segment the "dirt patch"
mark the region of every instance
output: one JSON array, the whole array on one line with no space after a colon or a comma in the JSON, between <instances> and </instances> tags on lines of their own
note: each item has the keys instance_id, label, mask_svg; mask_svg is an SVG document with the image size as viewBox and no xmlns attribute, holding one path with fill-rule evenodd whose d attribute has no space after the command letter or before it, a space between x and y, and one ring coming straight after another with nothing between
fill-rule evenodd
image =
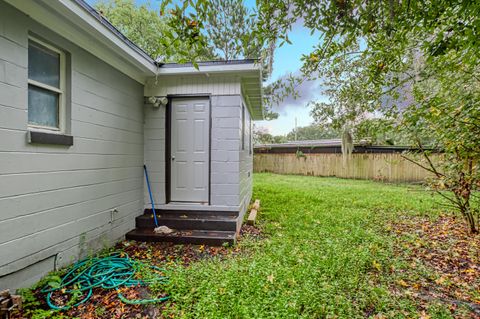
<instances>
[{"instance_id":1,"label":"dirt patch","mask_svg":"<svg viewBox=\"0 0 480 319\"><path fill-rule=\"evenodd\" d=\"M406 218L399 223L391 225L390 229L398 237L398 242L395 248L395 253L407 262L405 269L392 269L392 272L400 273L401 277L391 289L396 294L406 294L418 300L423 304L440 303L448 306L453 316L459 318L480 318L480 235L474 236L469 233L462 220L449 216L445 216L434 220L423 218Z\"/></svg>"},{"instance_id":2,"label":"dirt patch","mask_svg":"<svg viewBox=\"0 0 480 319\"><path fill-rule=\"evenodd\" d=\"M118 291L129 300L133 300L147 298L151 298L151 297L146 287L134 287L130 288L124 287L117 291L115 290L94 289L91 299L87 302L62 313L68 318L96 319L99 318L166 318L161 315L162 311L170 305L167 303L155 304L154 306L150 305L132 305L121 302L118 298Z\"/></svg>"},{"instance_id":3,"label":"dirt patch","mask_svg":"<svg viewBox=\"0 0 480 319\"><path fill-rule=\"evenodd\" d=\"M246 238L248 238L259 239L263 237L263 235L260 229L254 226L250 225L243 225L240 231L240 237L239 239L240 241Z\"/></svg>"},{"instance_id":4,"label":"dirt patch","mask_svg":"<svg viewBox=\"0 0 480 319\"><path fill-rule=\"evenodd\" d=\"M183 245L175 245L171 243L152 243L129 241L124 241L116 245L115 249L126 253L132 258L136 260L146 261L152 265L161 266L170 266L175 265L188 266L192 263L202 259L206 259L216 257L221 258L239 253L241 248L237 247L214 247L206 245L193 245L189 244Z\"/></svg>"}]
</instances>

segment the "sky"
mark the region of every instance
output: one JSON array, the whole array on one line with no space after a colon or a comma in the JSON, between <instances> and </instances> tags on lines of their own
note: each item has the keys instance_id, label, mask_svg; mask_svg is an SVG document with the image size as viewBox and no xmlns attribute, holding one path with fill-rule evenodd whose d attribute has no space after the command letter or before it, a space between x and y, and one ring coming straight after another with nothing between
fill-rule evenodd
<instances>
[{"instance_id":1,"label":"sky","mask_svg":"<svg viewBox=\"0 0 480 319\"><path fill-rule=\"evenodd\" d=\"M273 106L273 111L280 113L278 119L269 121L259 121L255 123L257 127L263 127L268 129L269 133L276 135L284 135L291 131L295 125L295 118L298 126L305 126L312 123L313 119L310 115L310 108L307 107L308 102L315 99L321 99L320 86L318 81L311 81L301 84L297 89L300 96L296 99L288 97L277 106ZM302 64L301 58L303 54L307 54L312 51L313 46L318 43L318 39L310 35L309 31L299 24L296 24L289 35L289 38L292 44L285 44L281 47L277 48L274 57L273 72L269 81L274 81L291 73L298 73Z\"/></svg>"},{"instance_id":2,"label":"sky","mask_svg":"<svg viewBox=\"0 0 480 319\"><path fill-rule=\"evenodd\" d=\"M284 135L291 131L295 126L295 118L298 126L306 126L313 122L307 103L312 100L322 99L319 83L318 81L302 83L297 89L300 96L296 99L287 97L280 105L274 106L273 111L280 113L278 119L267 121L258 121L254 123L256 127L265 129L270 133L274 135ZM269 81L274 81L290 73L297 73L302 64L301 59L302 54L308 54L316 43L318 43L318 36L314 35L312 36L309 31L297 22L288 36L292 44L285 43L282 47L277 48L275 54L273 68L273 72ZM150 1L146 0L135 0L137 4L149 3L152 8L157 10L160 2L155 0ZM255 4L255 0L245 0L245 5L252 8ZM98 0L87 0L88 3L93 6Z\"/></svg>"}]
</instances>

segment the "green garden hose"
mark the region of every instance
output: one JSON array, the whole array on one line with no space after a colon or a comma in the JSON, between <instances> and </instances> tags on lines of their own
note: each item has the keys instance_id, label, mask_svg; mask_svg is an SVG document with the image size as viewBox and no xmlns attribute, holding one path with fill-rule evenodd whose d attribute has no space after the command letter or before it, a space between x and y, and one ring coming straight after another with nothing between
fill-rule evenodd
<instances>
[{"instance_id":1,"label":"green garden hose","mask_svg":"<svg viewBox=\"0 0 480 319\"><path fill-rule=\"evenodd\" d=\"M89 300L93 293L93 289L99 287L105 289L117 289L123 287L145 286L154 283L167 283L167 278L163 276L158 276L152 279L146 280L135 278L138 270L143 264L132 260L125 253L123 258L119 253L105 257L85 259L74 264L58 285L47 287L40 292L47 294L46 301L50 308L56 310L67 310L73 306L77 306ZM170 297L165 297L153 299L144 299L130 300L126 298L118 291L118 298L123 302L129 304L142 304L162 302ZM59 290L64 295L69 295L69 302L64 306L55 305L51 295ZM157 271L163 271L160 268L153 266L145 266ZM75 302L79 295L83 297L80 301Z\"/></svg>"}]
</instances>

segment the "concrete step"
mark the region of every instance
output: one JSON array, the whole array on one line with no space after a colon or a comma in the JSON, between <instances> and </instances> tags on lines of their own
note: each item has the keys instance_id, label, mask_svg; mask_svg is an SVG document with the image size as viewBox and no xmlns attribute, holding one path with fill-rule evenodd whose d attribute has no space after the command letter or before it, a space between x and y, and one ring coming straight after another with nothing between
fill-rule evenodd
<instances>
[{"instance_id":1,"label":"concrete step","mask_svg":"<svg viewBox=\"0 0 480 319\"><path fill-rule=\"evenodd\" d=\"M126 239L147 242L171 242L177 244L204 244L214 246L221 246L225 244L232 245L236 242L236 231L221 231L199 230L185 230L177 231L171 234L157 234L152 230L154 229L138 228L131 231L126 234Z\"/></svg>"},{"instance_id":2,"label":"concrete step","mask_svg":"<svg viewBox=\"0 0 480 319\"><path fill-rule=\"evenodd\" d=\"M237 228L238 216L227 216L210 214L206 215L183 213L185 214L171 214L157 213L158 225L163 225L173 229L180 230L194 229L201 230L235 231ZM144 214L136 218L136 228L149 228L151 229L155 227L154 217L153 214Z\"/></svg>"}]
</instances>

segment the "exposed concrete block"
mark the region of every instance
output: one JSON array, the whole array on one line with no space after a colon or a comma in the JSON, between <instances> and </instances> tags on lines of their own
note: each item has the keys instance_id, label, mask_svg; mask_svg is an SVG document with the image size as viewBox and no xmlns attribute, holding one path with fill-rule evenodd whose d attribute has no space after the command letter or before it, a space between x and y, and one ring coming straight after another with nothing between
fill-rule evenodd
<instances>
[{"instance_id":1,"label":"exposed concrete block","mask_svg":"<svg viewBox=\"0 0 480 319\"><path fill-rule=\"evenodd\" d=\"M0 278L0 290L6 289L10 289L14 291L19 288L28 287L34 284L47 274L49 272L54 270L55 264L55 256L51 256L28 266L4 277Z\"/></svg>"}]
</instances>

